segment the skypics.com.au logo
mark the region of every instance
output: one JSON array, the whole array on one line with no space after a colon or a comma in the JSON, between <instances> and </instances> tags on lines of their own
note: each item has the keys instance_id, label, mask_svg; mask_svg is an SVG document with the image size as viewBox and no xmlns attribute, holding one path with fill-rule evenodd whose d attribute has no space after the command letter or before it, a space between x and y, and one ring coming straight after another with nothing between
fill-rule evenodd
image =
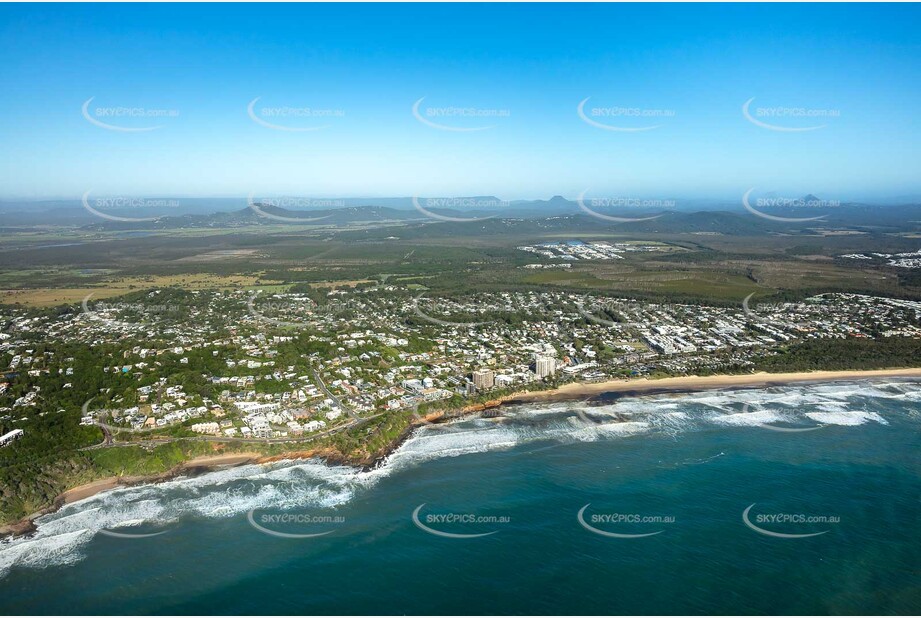
<instances>
[{"instance_id":1,"label":"skypics.com.au logo","mask_svg":"<svg viewBox=\"0 0 921 618\"><path fill-rule=\"evenodd\" d=\"M260 322L286 328L307 328L315 325L320 320L332 317L343 317L346 313L355 309L351 301L331 300L323 305L319 305L311 299L297 295L276 295L262 299L260 289L251 294L247 302L247 311Z\"/></svg>"},{"instance_id":2,"label":"skypics.com.au logo","mask_svg":"<svg viewBox=\"0 0 921 618\"><path fill-rule=\"evenodd\" d=\"M413 196L412 203L416 210L430 218L440 221L457 222L470 222L483 221L501 216L512 205L509 201L488 197L423 198ZM467 213L473 216L459 216Z\"/></svg>"},{"instance_id":3,"label":"skypics.com.au logo","mask_svg":"<svg viewBox=\"0 0 921 618\"><path fill-rule=\"evenodd\" d=\"M471 512L452 512L420 516L421 510L427 505L423 503L416 507L411 516L413 524L422 531L434 536L453 539L470 539L490 536L498 533L499 529L485 530L483 529L510 523L511 517L503 515L481 515Z\"/></svg>"},{"instance_id":4,"label":"skypics.com.au logo","mask_svg":"<svg viewBox=\"0 0 921 618\"><path fill-rule=\"evenodd\" d=\"M815 108L777 106L769 107L759 107L752 111L751 105L756 98L752 97L742 105L742 113L746 120L758 127L777 132L805 132L814 131L826 127L827 124L804 124L796 127L794 123L813 122L817 120L834 119L839 118L841 114L840 110Z\"/></svg>"},{"instance_id":5,"label":"skypics.com.au logo","mask_svg":"<svg viewBox=\"0 0 921 618\"><path fill-rule=\"evenodd\" d=\"M777 512L771 513L752 514L752 510L758 503L753 503L744 510L742 516L743 523L750 529L762 535L776 538L789 539L799 539L819 536L831 531L827 528L819 531L801 532L805 528L814 527L818 525L832 525L840 523L840 517L832 515L817 515L802 513Z\"/></svg>"},{"instance_id":6,"label":"skypics.com.au logo","mask_svg":"<svg viewBox=\"0 0 921 618\"><path fill-rule=\"evenodd\" d=\"M298 213L343 208L345 204L344 200L303 197L289 196L266 198L256 198L252 191L247 197L247 206L260 217L284 223L305 224L324 220L332 217L334 213L313 217L305 216L292 216Z\"/></svg>"},{"instance_id":7,"label":"skypics.com.au logo","mask_svg":"<svg viewBox=\"0 0 921 618\"><path fill-rule=\"evenodd\" d=\"M81 110L83 117L89 122L94 125L107 130L119 132L147 132L163 128L164 124L150 125L149 121L177 118L180 114L178 110L172 109L153 109L142 107L104 106L90 106L96 97L91 97L83 103Z\"/></svg>"},{"instance_id":8,"label":"skypics.com.au logo","mask_svg":"<svg viewBox=\"0 0 921 618\"><path fill-rule=\"evenodd\" d=\"M603 298L599 299L590 298L587 302L576 302L575 305L579 314L591 322L604 326L615 328L625 328L638 326L637 324L609 319L612 316L620 316L624 308L624 304L623 300L607 299Z\"/></svg>"},{"instance_id":9,"label":"skypics.com.au logo","mask_svg":"<svg viewBox=\"0 0 921 618\"><path fill-rule=\"evenodd\" d=\"M658 535L665 531L664 525L674 524L676 520L675 516L665 515L651 515L645 514L616 512L592 513L586 518L586 512L592 504L588 503L577 512L577 521L585 529L595 534L609 538L628 539L644 538ZM655 528L651 531L646 531L651 527Z\"/></svg>"},{"instance_id":10,"label":"skypics.com.au logo","mask_svg":"<svg viewBox=\"0 0 921 618\"><path fill-rule=\"evenodd\" d=\"M330 124L315 124L319 121L344 118L346 114L344 109L320 108L301 106L294 107L285 105L281 106L262 106L257 109L256 105L262 97L253 98L247 106L247 115L255 123L263 127L277 131L292 132L309 132L328 128Z\"/></svg>"},{"instance_id":11,"label":"skypics.com.au logo","mask_svg":"<svg viewBox=\"0 0 921 618\"><path fill-rule=\"evenodd\" d=\"M289 539L309 539L327 536L343 526L346 522L346 518L341 515L321 514L278 509L258 509L254 508L247 512L247 521L253 528L261 533L278 538Z\"/></svg>"},{"instance_id":12,"label":"skypics.com.au logo","mask_svg":"<svg viewBox=\"0 0 921 618\"><path fill-rule=\"evenodd\" d=\"M90 305L90 301L95 292L90 292L81 301L82 313L94 321L101 322L112 328L129 329L152 324L160 320L176 319L182 315L182 308L178 304L135 302L110 302L98 301ZM129 321L118 319L127 317Z\"/></svg>"},{"instance_id":13,"label":"skypics.com.au logo","mask_svg":"<svg viewBox=\"0 0 921 618\"><path fill-rule=\"evenodd\" d=\"M412 304L415 315L430 323L445 326L476 327L492 323L492 320L480 321L468 321L457 319L462 316L466 317L470 315L462 305L440 298L429 298L422 293L413 299ZM477 309L483 309L479 305Z\"/></svg>"},{"instance_id":14,"label":"skypics.com.au logo","mask_svg":"<svg viewBox=\"0 0 921 618\"><path fill-rule=\"evenodd\" d=\"M619 196L615 197L586 198L587 189L577 196L577 204L582 211L594 217L608 222L619 223L626 223L652 220L661 217L663 213L642 217L628 217L605 214L599 210L606 209L649 211L668 209L673 209L678 205L675 200L628 197Z\"/></svg>"},{"instance_id":15,"label":"skypics.com.au logo","mask_svg":"<svg viewBox=\"0 0 921 618\"><path fill-rule=\"evenodd\" d=\"M783 197L774 196L758 198L752 203L751 197L756 188L752 187L742 197L742 205L749 213L764 219L777 222L789 222L793 223L823 220L829 215L825 214L807 217L793 217L773 215L763 211L766 209L776 209L809 211L813 212L840 207L842 202L835 200L826 200L811 196L799 198Z\"/></svg>"},{"instance_id":16,"label":"skypics.com.au logo","mask_svg":"<svg viewBox=\"0 0 921 618\"><path fill-rule=\"evenodd\" d=\"M610 107L591 107L586 112L586 105L591 97L586 97L577 105L577 113L580 119L591 126L608 131L621 132L642 132L660 128L661 124L648 124L649 120L668 119L676 116L676 111L671 109L656 109L618 106Z\"/></svg>"},{"instance_id":17,"label":"skypics.com.au logo","mask_svg":"<svg viewBox=\"0 0 921 618\"><path fill-rule=\"evenodd\" d=\"M90 199L91 191L86 191L81 198L81 202L84 208L92 214L103 219L120 222L147 222L158 221L162 216L147 216L143 217L129 216L123 213L134 212L156 212L165 209L177 209L180 205L180 200L168 198L145 198L130 196L113 196Z\"/></svg>"},{"instance_id":18,"label":"skypics.com.au logo","mask_svg":"<svg viewBox=\"0 0 921 618\"><path fill-rule=\"evenodd\" d=\"M461 107L451 106L428 106L422 109L422 104L426 97L422 97L415 102L412 107L412 114L420 123L435 129L452 132L476 132L495 128L495 124L485 125L479 124L486 120L505 119L511 116L511 111L507 109L493 108L482 108L470 106Z\"/></svg>"}]
</instances>

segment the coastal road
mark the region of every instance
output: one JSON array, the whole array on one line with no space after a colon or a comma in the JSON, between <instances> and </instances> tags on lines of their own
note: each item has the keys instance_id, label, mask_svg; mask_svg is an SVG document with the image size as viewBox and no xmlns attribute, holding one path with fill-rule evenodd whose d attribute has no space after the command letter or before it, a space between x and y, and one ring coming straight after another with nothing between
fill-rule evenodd
<instances>
[{"instance_id":1,"label":"coastal road","mask_svg":"<svg viewBox=\"0 0 921 618\"><path fill-rule=\"evenodd\" d=\"M359 419L358 415L354 410L347 406L335 395L329 390L319 375L318 371L313 370L312 374L316 381L320 389L342 409L346 411L353 419Z\"/></svg>"},{"instance_id":2,"label":"coastal road","mask_svg":"<svg viewBox=\"0 0 921 618\"><path fill-rule=\"evenodd\" d=\"M263 438L245 438L218 436L167 437L125 442L115 442L103 443L83 448L79 450L93 450L101 448L113 448L131 446L157 446L178 441L196 441L220 443L280 444L287 443L295 443L299 444L308 443L364 424L384 414L380 413L368 417L354 419L344 424L322 432L303 437ZM105 426L117 431L126 428L120 428Z\"/></svg>"},{"instance_id":3,"label":"coastal road","mask_svg":"<svg viewBox=\"0 0 921 618\"><path fill-rule=\"evenodd\" d=\"M82 450L87 450L96 448L100 448L111 445L113 441L113 436L107 425L98 420L96 424L101 428L103 435L103 441L100 443L86 449L79 449ZM88 407L91 402L96 398L92 397L82 405L81 409L83 417L89 416ZM107 411L103 410L98 413L107 416Z\"/></svg>"}]
</instances>

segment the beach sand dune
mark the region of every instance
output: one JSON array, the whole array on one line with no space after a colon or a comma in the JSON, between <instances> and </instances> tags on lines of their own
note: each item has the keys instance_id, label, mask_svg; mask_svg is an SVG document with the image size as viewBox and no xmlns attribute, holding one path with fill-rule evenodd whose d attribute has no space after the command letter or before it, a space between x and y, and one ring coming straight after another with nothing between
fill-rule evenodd
<instances>
[{"instance_id":1,"label":"beach sand dune","mask_svg":"<svg viewBox=\"0 0 921 618\"><path fill-rule=\"evenodd\" d=\"M646 392L673 391L681 392L740 387L759 387L807 382L822 382L846 380L884 378L902 378L921 377L921 368L900 369L827 371L777 373L762 372L751 374L703 376L686 376L655 379L630 379L614 380L592 383L570 383L551 390L517 394L511 400L516 403L542 402L581 399L606 393L628 392L640 394Z\"/></svg>"},{"instance_id":2,"label":"beach sand dune","mask_svg":"<svg viewBox=\"0 0 921 618\"><path fill-rule=\"evenodd\" d=\"M64 503L72 503L92 496L98 493L122 486L129 486L150 481L153 477L146 477L142 476L134 477L129 476L117 477L113 476L88 483L68 490L61 494ZM199 468L215 469L227 466L236 466L255 461L262 456L258 453L230 453L218 455L197 457L185 462L180 466L181 470L174 470L164 475L154 475L158 476L174 476L182 470L187 470Z\"/></svg>"}]
</instances>

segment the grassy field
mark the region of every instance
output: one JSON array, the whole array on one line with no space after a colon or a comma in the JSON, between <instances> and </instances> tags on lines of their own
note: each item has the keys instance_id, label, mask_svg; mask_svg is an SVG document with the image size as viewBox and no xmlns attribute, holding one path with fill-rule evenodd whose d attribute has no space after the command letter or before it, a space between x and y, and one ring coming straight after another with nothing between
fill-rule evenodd
<instances>
[{"instance_id":1,"label":"grassy field","mask_svg":"<svg viewBox=\"0 0 921 618\"><path fill-rule=\"evenodd\" d=\"M273 285L279 282L261 280L258 276L246 275L221 275L198 273L192 273L183 275L139 276L113 278L91 286L77 287L28 287L0 290L0 304L19 304L36 307L46 307L78 303L90 293L95 300L115 297L131 292L148 289L156 289L173 286L188 290L243 289L258 287L262 289L282 289Z\"/></svg>"},{"instance_id":2,"label":"grassy field","mask_svg":"<svg viewBox=\"0 0 921 618\"><path fill-rule=\"evenodd\" d=\"M353 285L385 280L402 285L422 284L434 294L479 290L535 289L545 286L576 291L734 302L750 293L804 295L833 291L850 291L921 298L921 281L906 270L839 259L843 253L905 250L917 246L915 241L887 234L832 233L748 236L724 234L626 233L600 228L575 232L556 229L533 229L525 233L461 235L444 226L442 235L419 235L419 225L389 228L386 237L356 237L353 232L277 228L184 230L131 237L100 233L78 235L64 230L6 235L5 246L15 249L0 250L0 302L44 307L77 302L91 292L97 300L145 289L176 286L186 289L245 289L256 287L278 291L299 283L319 288ZM625 253L625 259L599 262L574 262L569 270L529 270L521 266L551 261L515 248L522 245L565 240L603 240L661 247L659 251Z\"/></svg>"},{"instance_id":3,"label":"grassy field","mask_svg":"<svg viewBox=\"0 0 921 618\"><path fill-rule=\"evenodd\" d=\"M654 270L633 269L630 273L602 267L593 270L583 268L561 271L543 271L526 277L523 281L530 283L613 293L620 292L638 292L680 295L694 295L723 300L741 299L748 294L761 289L757 283L743 276L711 271L678 271L662 272Z\"/></svg>"}]
</instances>

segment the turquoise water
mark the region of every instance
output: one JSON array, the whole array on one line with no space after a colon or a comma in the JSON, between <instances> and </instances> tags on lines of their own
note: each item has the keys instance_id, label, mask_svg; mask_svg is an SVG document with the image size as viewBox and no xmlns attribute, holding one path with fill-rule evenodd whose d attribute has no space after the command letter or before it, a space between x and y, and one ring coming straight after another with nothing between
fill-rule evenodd
<instances>
[{"instance_id":1,"label":"turquoise water","mask_svg":"<svg viewBox=\"0 0 921 618\"><path fill-rule=\"evenodd\" d=\"M42 519L35 537L0 544L0 610L4 613L201 614L908 614L921 612L921 457L921 383L887 380L623 399L594 405L575 403L509 408L507 418L470 420L420 430L378 470L364 472L307 461L242 467L160 485L119 490L95 496Z\"/></svg>"}]
</instances>

